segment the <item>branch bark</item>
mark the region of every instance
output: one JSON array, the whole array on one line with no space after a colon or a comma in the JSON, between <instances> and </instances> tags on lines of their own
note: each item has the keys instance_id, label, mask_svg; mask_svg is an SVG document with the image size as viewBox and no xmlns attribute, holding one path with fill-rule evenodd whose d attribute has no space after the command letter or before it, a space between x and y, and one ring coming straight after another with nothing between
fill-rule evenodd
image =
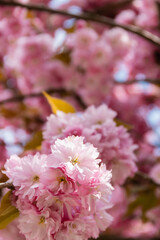
<instances>
[{"instance_id":1,"label":"branch bark","mask_svg":"<svg viewBox=\"0 0 160 240\"><path fill-rule=\"evenodd\" d=\"M135 84L146 82L152 84L159 86L160 86L160 79L146 79L142 80L130 80L123 82L116 82L116 84L126 85Z\"/></svg>"},{"instance_id":2,"label":"branch bark","mask_svg":"<svg viewBox=\"0 0 160 240\"><path fill-rule=\"evenodd\" d=\"M73 96L77 101L79 103L81 107L85 109L86 108L86 104L85 104L80 96L76 93L72 91L68 91L62 88L59 88L55 89L49 89L45 90L48 94L57 93L63 95L69 96ZM7 103L18 102L22 101L26 99L39 97L43 96L42 92L37 92L39 93L33 93L26 95L20 95L10 98L0 101L0 105L2 105Z\"/></svg>"},{"instance_id":3,"label":"branch bark","mask_svg":"<svg viewBox=\"0 0 160 240\"><path fill-rule=\"evenodd\" d=\"M95 12L99 14L109 15L109 16L114 14L118 12L117 11L130 5L133 1L134 0L123 0L119 2L114 2L106 3L106 4L102 6L97 8Z\"/></svg>"},{"instance_id":4,"label":"branch bark","mask_svg":"<svg viewBox=\"0 0 160 240\"><path fill-rule=\"evenodd\" d=\"M25 4L15 1L6 1L0 0L0 6L20 7L23 8L30 10L32 10L42 12L47 12L51 14L57 14L71 18L79 19L83 19L87 21L90 21L102 24L107 25L111 27L119 27L127 31L135 34L139 36L157 46L160 47L160 38L157 36L148 31L145 30L137 26L131 25L125 25L117 23L117 22L110 18L102 16L99 15L91 12L85 12L81 14L74 14L67 11L57 10L59 9L53 9L49 7L42 5L29 4Z\"/></svg>"},{"instance_id":5,"label":"branch bark","mask_svg":"<svg viewBox=\"0 0 160 240\"><path fill-rule=\"evenodd\" d=\"M131 238L124 237L117 235L106 235L108 234L100 236L97 240L159 240L160 238L158 237L151 237L153 238L143 237L133 238L129 237ZM93 240L92 238L91 240Z\"/></svg>"},{"instance_id":6,"label":"branch bark","mask_svg":"<svg viewBox=\"0 0 160 240\"><path fill-rule=\"evenodd\" d=\"M14 187L12 183L10 182L3 182L5 183L0 183L0 189L1 189L5 188L14 189Z\"/></svg>"},{"instance_id":7,"label":"branch bark","mask_svg":"<svg viewBox=\"0 0 160 240\"><path fill-rule=\"evenodd\" d=\"M51 89L53 88L45 90L48 94L58 93L59 94L69 96L73 96L77 101L80 105L81 107L85 109L87 106L79 95L73 91L67 91L67 90L63 88ZM7 103L18 102L22 101L26 99L39 97L43 96L42 92L37 92L39 93L33 93L25 95L18 95L4 100L0 101L0 105L6 104ZM115 84L126 85L134 84L138 83L145 82L159 86L160 86L160 79L146 79L142 80L132 80L124 82L115 82Z\"/></svg>"}]
</instances>

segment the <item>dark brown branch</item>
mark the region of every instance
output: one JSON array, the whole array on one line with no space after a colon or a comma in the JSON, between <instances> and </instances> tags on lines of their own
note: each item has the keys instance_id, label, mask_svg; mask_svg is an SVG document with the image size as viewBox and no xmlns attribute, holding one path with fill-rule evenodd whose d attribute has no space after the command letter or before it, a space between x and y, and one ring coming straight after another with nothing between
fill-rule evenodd
<instances>
[{"instance_id":1,"label":"dark brown branch","mask_svg":"<svg viewBox=\"0 0 160 240\"><path fill-rule=\"evenodd\" d=\"M110 18L94 14L95 13L83 13L78 15L69 12L56 9L53 9L43 5L25 4L20 3L15 1L6 1L0 0L0 5L2 6L21 7L26 9L31 10L42 12L47 12L51 14L57 14L71 18L79 19L83 19L87 21L90 21L106 25L113 27L118 27L122 28L143 38L157 46L160 47L160 38L157 36L139 27L132 25L125 25L117 23L117 22Z\"/></svg>"},{"instance_id":2,"label":"dark brown branch","mask_svg":"<svg viewBox=\"0 0 160 240\"><path fill-rule=\"evenodd\" d=\"M155 187L160 187L160 184L156 183L151 177L150 179L150 176L142 172L138 172L135 174L135 178L136 177L140 178L147 182L152 183L150 184L157 186Z\"/></svg>"},{"instance_id":3,"label":"dark brown branch","mask_svg":"<svg viewBox=\"0 0 160 240\"><path fill-rule=\"evenodd\" d=\"M44 90L49 94L56 93L66 96L73 96L75 98L82 108L86 108L86 105L78 94L72 91L68 91L62 88L56 89L50 89ZM37 92L39 93L33 93L26 95L20 95L10 98L0 101L0 105L6 104L7 103L18 102L22 101L26 99L39 97L43 96L42 92Z\"/></svg>"},{"instance_id":4,"label":"dark brown branch","mask_svg":"<svg viewBox=\"0 0 160 240\"><path fill-rule=\"evenodd\" d=\"M160 86L160 79L145 79L143 80L130 80L123 82L114 82L117 84L125 85L136 84L145 82L155 85Z\"/></svg>"},{"instance_id":5,"label":"dark brown branch","mask_svg":"<svg viewBox=\"0 0 160 240\"><path fill-rule=\"evenodd\" d=\"M160 2L156 1L155 2L157 7L158 13L158 18L159 22L158 27L160 30Z\"/></svg>"},{"instance_id":6,"label":"dark brown branch","mask_svg":"<svg viewBox=\"0 0 160 240\"><path fill-rule=\"evenodd\" d=\"M14 189L14 187L12 183L10 182L3 182L5 183L0 183L0 189L1 189L5 188Z\"/></svg>"},{"instance_id":7,"label":"dark brown branch","mask_svg":"<svg viewBox=\"0 0 160 240\"><path fill-rule=\"evenodd\" d=\"M117 235L106 235L108 234L100 236L97 240L159 240L160 238L158 237L151 237L153 238L145 237L147 238L143 237L133 238L129 237L131 238L124 237Z\"/></svg>"},{"instance_id":8,"label":"dark brown branch","mask_svg":"<svg viewBox=\"0 0 160 240\"><path fill-rule=\"evenodd\" d=\"M123 0L119 2L115 2L111 3L113 2L106 3L106 4L102 6L97 8L95 12L99 14L109 15L109 16L114 14L119 10L123 8L128 7L128 5L129 5L134 1L132 0Z\"/></svg>"}]
</instances>

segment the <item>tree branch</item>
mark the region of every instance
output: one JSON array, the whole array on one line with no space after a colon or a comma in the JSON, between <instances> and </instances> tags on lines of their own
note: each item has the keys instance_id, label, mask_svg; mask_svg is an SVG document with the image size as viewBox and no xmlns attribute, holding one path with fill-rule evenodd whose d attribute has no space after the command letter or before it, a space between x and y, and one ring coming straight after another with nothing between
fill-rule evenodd
<instances>
[{"instance_id":1,"label":"tree branch","mask_svg":"<svg viewBox=\"0 0 160 240\"><path fill-rule=\"evenodd\" d=\"M158 237L149 237L151 238L147 237L139 237L137 238L125 237L117 235L110 235L107 234L105 235L100 236L97 240L159 240L160 238ZM92 238L91 240L93 240Z\"/></svg>"},{"instance_id":2,"label":"tree branch","mask_svg":"<svg viewBox=\"0 0 160 240\"><path fill-rule=\"evenodd\" d=\"M0 189L1 189L5 188L14 189L14 187L12 183L10 182L3 182L5 183L0 183Z\"/></svg>"},{"instance_id":3,"label":"tree branch","mask_svg":"<svg viewBox=\"0 0 160 240\"><path fill-rule=\"evenodd\" d=\"M118 27L122 28L143 38L157 46L160 47L160 38L157 36L139 27L132 25L125 25L117 23L117 22L110 18L94 14L94 13L85 12L77 15L69 12L56 9L53 9L43 5L27 4L20 3L15 1L6 1L0 0L0 5L2 6L21 7L30 10L38 11L43 12L47 12L51 14L57 14L71 18L79 19L83 19L87 21L90 21L102 24L107 25L111 27Z\"/></svg>"},{"instance_id":4,"label":"tree branch","mask_svg":"<svg viewBox=\"0 0 160 240\"><path fill-rule=\"evenodd\" d=\"M160 79L145 79L143 80L130 80L123 82L117 82L117 81L114 83L124 85L136 84L145 82L159 86L160 86Z\"/></svg>"},{"instance_id":5,"label":"tree branch","mask_svg":"<svg viewBox=\"0 0 160 240\"><path fill-rule=\"evenodd\" d=\"M104 5L101 5L103 6L97 8L95 12L99 14L109 15L110 16L116 13L118 9L119 10L125 7L126 7L132 3L134 1L132 0L123 0L119 2L109 2Z\"/></svg>"},{"instance_id":6,"label":"tree branch","mask_svg":"<svg viewBox=\"0 0 160 240\"><path fill-rule=\"evenodd\" d=\"M59 88L55 89L49 89L45 90L48 94L57 93L61 94L62 95L73 96L75 98L82 108L86 108L86 105L78 94L72 91L68 91L62 88ZM26 99L39 97L43 96L42 92L37 92L39 93L33 93L26 95L20 95L10 98L0 101L0 105L6 104L7 103L18 102L22 101Z\"/></svg>"}]
</instances>

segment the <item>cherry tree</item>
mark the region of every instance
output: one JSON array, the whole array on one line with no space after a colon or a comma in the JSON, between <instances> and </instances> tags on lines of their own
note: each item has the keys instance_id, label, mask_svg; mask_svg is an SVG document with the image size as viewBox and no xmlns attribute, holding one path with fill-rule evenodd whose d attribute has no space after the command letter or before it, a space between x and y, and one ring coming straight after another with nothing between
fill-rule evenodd
<instances>
[{"instance_id":1,"label":"cherry tree","mask_svg":"<svg viewBox=\"0 0 160 240\"><path fill-rule=\"evenodd\" d=\"M16 1L0 0L0 148L1 152L0 165L0 192L1 196L0 217L0 240L86 240L92 238L121 240L130 238L141 239L159 239L160 225L159 217L160 209L160 81L160 0L67 0L63 1L53 0L22 0Z\"/></svg>"}]
</instances>

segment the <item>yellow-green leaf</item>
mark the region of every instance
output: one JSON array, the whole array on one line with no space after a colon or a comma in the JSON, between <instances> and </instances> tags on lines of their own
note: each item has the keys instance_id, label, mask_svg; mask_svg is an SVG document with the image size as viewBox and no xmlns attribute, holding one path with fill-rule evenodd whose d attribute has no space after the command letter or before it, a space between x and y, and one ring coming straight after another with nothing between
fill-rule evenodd
<instances>
[{"instance_id":1,"label":"yellow-green leaf","mask_svg":"<svg viewBox=\"0 0 160 240\"><path fill-rule=\"evenodd\" d=\"M133 128L133 126L124 122L117 118L115 119L114 120L117 125L118 126L122 126L126 128L128 130L132 130Z\"/></svg>"},{"instance_id":2,"label":"yellow-green leaf","mask_svg":"<svg viewBox=\"0 0 160 240\"><path fill-rule=\"evenodd\" d=\"M41 148L41 144L43 139L42 132L43 131L37 131L36 134L35 132L29 142L25 145L24 150L36 150L34 149L39 150Z\"/></svg>"},{"instance_id":3,"label":"yellow-green leaf","mask_svg":"<svg viewBox=\"0 0 160 240\"><path fill-rule=\"evenodd\" d=\"M35 18L34 17L33 11L29 11L29 9L26 13L26 18L31 19Z\"/></svg>"},{"instance_id":4,"label":"yellow-green leaf","mask_svg":"<svg viewBox=\"0 0 160 240\"><path fill-rule=\"evenodd\" d=\"M54 59L56 59L62 62L67 65L69 65L71 61L70 52L71 51L65 51L63 52L62 52L54 56Z\"/></svg>"},{"instance_id":5,"label":"yellow-green leaf","mask_svg":"<svg viewBox=\"0 0 160 240\"><path fill-rule=\"evenodd\" d=\"M43 93L51 107L52 111L52 112L56 114L58 110L61 111L65 112L66 113L75 113L75 108L67 102L63 100L56 98L52 97L48 94L45 92L43 92Z\"/></svg>"},{"instance_id":6,"label":"yellow-green leaf","mask_svg":"<svg viewBox=\"0 0 160 240\"><path fill-rule=\"evenodd\" d=\"M6 79L6 77L1 69L0 70L0 81L5 81Z\"/></svg>"},{"instance_id":7,"label":"yellow-green leaf","mask_svg":"<svg viewBox=\"0 0 160 240\"><path fill-rule=\"evenodd\" d=\"M72 24L72 26L68 28L64 28L65 31L69 34L74 33L76 29L75 23L73 26Z\"/></svg>"},{"instance_id":8,"label":"yellow-green leaf","mask_svg":"<svg viewBox=\"0 0 160 240\"><path fill-rule=\"evenodd\" d=\"M7 192L4 196L1 201L0 212L0 229L3 229L16 218L19 216L19 212L17 208L16 207L12 205L10 197L11 197L11 191Z\"/></svg>"}]
</instances>

